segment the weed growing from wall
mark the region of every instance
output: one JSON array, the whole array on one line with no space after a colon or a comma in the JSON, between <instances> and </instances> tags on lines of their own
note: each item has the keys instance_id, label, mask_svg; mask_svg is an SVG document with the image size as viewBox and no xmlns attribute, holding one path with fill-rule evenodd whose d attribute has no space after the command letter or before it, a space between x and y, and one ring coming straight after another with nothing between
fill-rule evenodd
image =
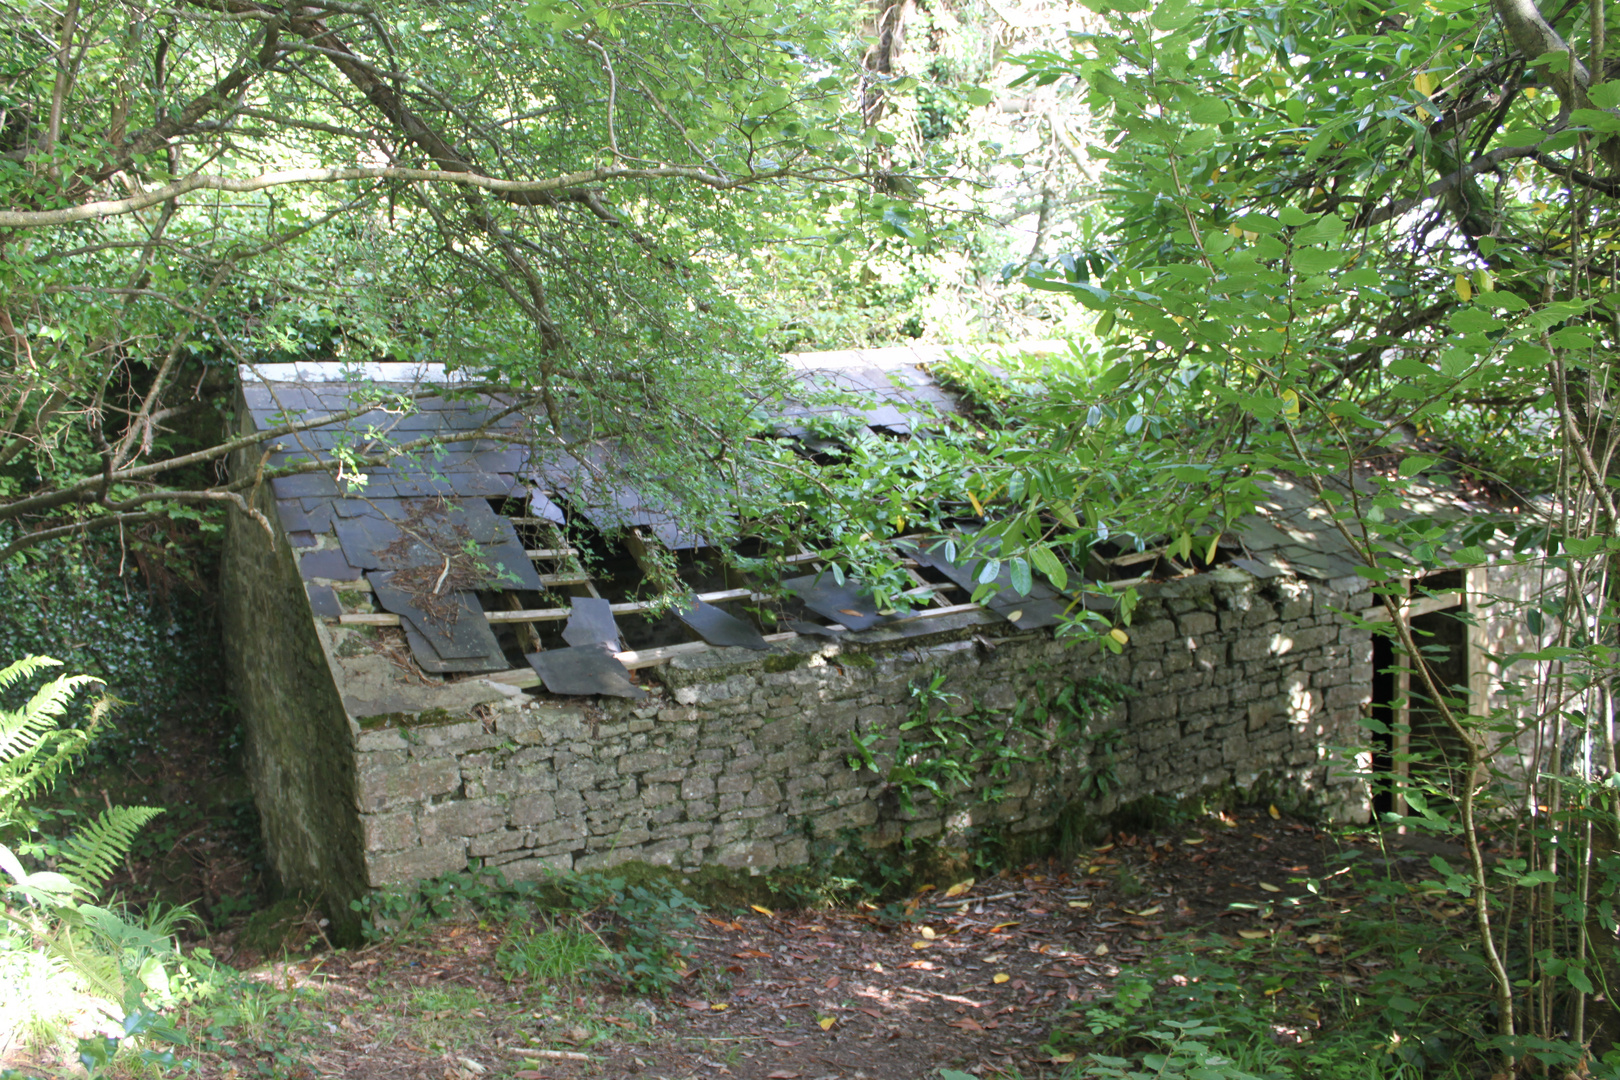
<instances>
[{"instance_id":1,"label":"weed growing from wall","mask_svg":"<svg viewBox=\"0 0 1620 1080\"><path fill-rule=\"evenodd\" d=\"M1110 679L1087 678L1050 683L1039 679L1010 711L993 710L976 701L964 708L962 695L946 688L947 673L937 672L910 686L911 707L894 732L850 733L854 751L846 758L851 769L883 773L904 812L911 813L920 794L925 792L947 808L968 793L977 803L996 803L1007 797L1007 786L1022 766L1040 761L1055 765L1059 772L1078 771L1080 796L1097 799L1116 787L1115 755L1121 734L1113 728L1092 732L1092 725L1126 698L1127 687ZM879 764L885 741L895 738L886 771Z\"/></svg>"}]
</instances>

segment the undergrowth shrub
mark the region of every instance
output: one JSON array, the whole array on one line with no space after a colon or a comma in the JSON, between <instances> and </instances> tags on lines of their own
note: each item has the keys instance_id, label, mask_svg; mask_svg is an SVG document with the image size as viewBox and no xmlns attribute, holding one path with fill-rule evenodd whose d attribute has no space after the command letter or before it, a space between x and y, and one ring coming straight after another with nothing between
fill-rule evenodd
<instances>
[{"instance_id":1,"label":"undergrowth shrub","mask_svg":"<svg viewBox=\"0 0 1620 1080\"><path fill-rule=\"evenodd\" d=\"M502 948L502 970L511 978L565 978L588 971L621 983L638 993L662 995L683 976L694 950L690 938L703 907L671 884L653 879L641 884L602 874L560 874L538 882L510 882L495 868L448 874L400 889L382 890L350 904L361 917L362 932L369 941L422 930L433 922L463 913L502 923L545 917L547 911L562 914L540 928L520 927Z\"/></svg>"},{"instance_id":2,"label":"undergrowth shrub","mask_svg":"<svg viewBox=\"0 0 1620 1080\"><path fill-rule=\"evenodd\" d=\"M66 835L53 837L43 834L33 802L82 757L105 720L113 702L104 695L89 707L86 724L64 728L62 721L77 693L98 680L83 676L59 676L44 683L17 709L0 709L0 875L0 1031L16 1032L35 1044L64 1044L67 1022L85 1014L117 1020L108 1033L79 1042L80 1063L93 1074L107 1067L118 1048L133 1039L160 1040L174 1035L161 1010L214 993L217 981L206 955L189 960L180 953L174 934L191 916L187 909L156 906L142 914L120 905L95 902L141 828L161 811L145 807L109 807ZM0 694L31 681L59 662L32 656L0 669Z\"/></svg>"},{"instance_id":3,"label":"undergrowth shrub","mask_svg":"<svg viewBox=\"0 0 1620 1080\"><path fill-rule=\"evenodd\" d=\"M1521 1036L1508 1048L1494 1034L1493 1002L1481 988L1481 961L1464 905L1438 881L1412 880L1347 859L1330 891L1320 880L1304 883L1327 902L1297 910L1286 920L1265 905L1234 904L1263 919L1276 918L1263 939L1184 936L1115 980L1108 998L1075 1005L1057 1026L1051 1048L1059 1057L1070 1056L1069 1079L1130 1080L1146 1076L1195 1080L1420 1080L1491 1075L1491 1055L1506 1050L1540 1075L1620 1078L1620 1054L1597 1061L1579 1044Z\"/></svg>"}]
</instances>

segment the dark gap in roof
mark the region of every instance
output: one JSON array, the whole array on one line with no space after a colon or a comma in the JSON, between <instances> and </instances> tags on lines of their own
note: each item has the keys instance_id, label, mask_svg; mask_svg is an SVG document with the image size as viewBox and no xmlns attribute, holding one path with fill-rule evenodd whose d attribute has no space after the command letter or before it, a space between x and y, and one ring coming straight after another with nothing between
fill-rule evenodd
<instances>
[{"instance_id":1,"label":"dark gap in roof","mask_svg":"<svg viewBox=\"0 0 1620 1080\"><path fill-rule=\"evenodd\" d=\"M606 538L593 530L576 529L570 535L572 546L580 550L582 565L603 597L614 603L620 603L651 599L653 588L621 540Z\"/></svg>"},{"instance_id":2,"label":"dark gap in roof","mask_svg":"<svg viewBox=\"0 0 1620 1080\"><path fill-rule=\"evenodd\" d=\"M645 613L632 613L619 616L618 621L625 638L626 648L637 651L685 643L696 638L672 611L666 610L656 615Z\"/></svg>"},{"instance_id":3,"label":"dark gap in roof","mask_svg":"<svg viewBox=\"0 0 1620 1080\"><path fill-rule=\"evenodd\" d=\"M700 554L677 552L677 574L681 583L694 593L704 593L724 590L729 588L723 563L715 549L706 549Z\"/></svg>"}]
</instances>

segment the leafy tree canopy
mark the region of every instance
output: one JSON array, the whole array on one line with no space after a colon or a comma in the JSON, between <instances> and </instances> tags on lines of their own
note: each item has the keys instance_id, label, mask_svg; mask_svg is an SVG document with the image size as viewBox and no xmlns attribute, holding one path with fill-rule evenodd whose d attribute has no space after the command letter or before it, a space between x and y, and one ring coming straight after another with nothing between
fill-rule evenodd
<instances>
[{"instance_id":1,"label":"leafy tree canopy","mask_svg":"<svg viewBox=\"0 0 1620 1080\"><path fill-rule=\"evenodd\" d=\"M579 439L625 427L702 436L712 451L738 436L747 412L714 405L771 386L776 370L715 278L715 268L749 247L761 214L805 182L870 195L879 132L864 122L851 91L856 64L838 7L729 0L650 4L519 3L295 4L210 0L179 4L17 0L0 6L0 347L9 375L0 386L0 510L12 549L71 531L60 515L132 525L161 508L236 499L203 419L234 363L314 357L440 361L520 392L557 439Z\"/></svg>"}]
</instances>

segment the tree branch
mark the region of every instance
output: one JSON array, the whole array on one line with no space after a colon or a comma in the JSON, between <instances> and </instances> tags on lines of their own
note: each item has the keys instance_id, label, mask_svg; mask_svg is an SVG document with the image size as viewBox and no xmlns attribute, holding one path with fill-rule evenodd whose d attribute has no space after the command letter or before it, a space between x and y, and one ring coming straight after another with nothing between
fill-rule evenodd
<instances>
[{"instance_id":1,"label":"tree branch","mask_svg":"<svg viewBox=\"0 0 1620 1080\"><path fill-rule=\"evenodd\" d=\"M460 184L502 194L551 196L582 185L612 181L670 178L685 179L718 190L730 190L770 180L791 177L810 177L833 182L858 179L861 174L826 166L813 170L797 170L789 166L732 177L689 166L666 165L650 167L605 167L531 181L503 180L468 172L391 167L347 167L278 170L240 179L217 175L197 175L124 199L100 200L58 210L38 211L0 210L0 228L39 228L130 214L195 191L208 190L240 194L299 184L334 183L368 179L389 179L420 182Z\"/></svg>"}]
</instances>

